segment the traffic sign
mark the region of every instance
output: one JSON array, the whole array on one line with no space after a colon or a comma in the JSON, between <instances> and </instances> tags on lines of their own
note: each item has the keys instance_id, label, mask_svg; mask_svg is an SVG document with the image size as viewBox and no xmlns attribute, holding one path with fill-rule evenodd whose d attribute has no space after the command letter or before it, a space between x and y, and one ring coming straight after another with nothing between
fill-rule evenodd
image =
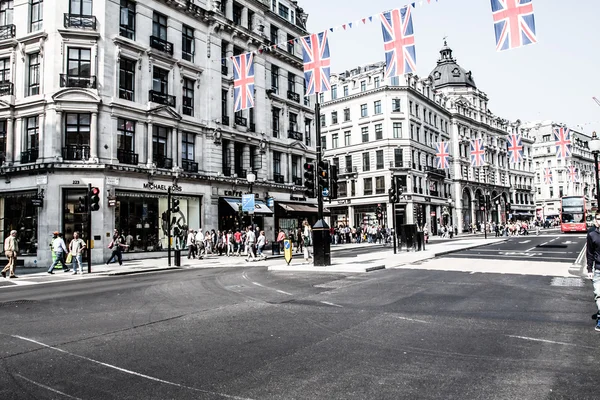
<instances>
[{"instance_id":1,"label":"traffic sign","mask_svg":"<svg viewBox=\"0 0 600 400\"><path fill-rule=\"evenodd\" d=\"M253 213L255 209L255 198L254 194L246 194L242 195L242 211L245 212Z\"/></svg>"},{"instance_id":2,"label":"traffic sign","mask_svg":"<svg viewBox=\"0 0 600 400\"><path fill-rule=\"evenodd\" d=\"M288 265L289 265L292 259L293 255L293 248L292 243L290 240L286 239L284 241L284 258Z\"/></svg>"},{"instance_id":3,"label":"traffic sign","mask_svg":"<svg viewBox=\"0 0 600 400\"><path fill-rule=\"evenodd\" d=\"M324 197L328 197L329 195L329 189L327 188L323 188L322 192L322 196Z\"/></svg>"},{"instance_id":4,"label":"traffic sign","mask_svg":"<svg viewBox=\"0 0 600 400\"><path fill-rule=\"evenodd\" d=\"M271 197L270 196L267 200L267 206L270 207L274 207L274 199Z\"/></svg>"}]
</instances>

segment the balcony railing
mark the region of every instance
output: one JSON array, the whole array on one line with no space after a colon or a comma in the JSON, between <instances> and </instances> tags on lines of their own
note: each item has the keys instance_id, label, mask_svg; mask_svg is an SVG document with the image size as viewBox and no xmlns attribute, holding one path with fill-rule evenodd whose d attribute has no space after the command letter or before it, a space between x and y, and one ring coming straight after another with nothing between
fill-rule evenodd
<instances>
[{"instance_id":1,"label":"balcony railing","mask_svg":"<svg viewBox=\"0 0 600 400\"><path fill-rule=\"evenodd\" d=\"M426 166L426 170L430 175L434 175L442 178L446 178L446 170L444 169L439 169L434 167L428 166Z\"/></svg>"},{"instance_id":2,"label":"balcony railing","mask_svg":"<svg viewBox=\"0 0 600 400\"><path fill-rule=\"evenodd\" d=\"M288 130L288 138L300 141L302 141L303 137L303 133L292 130Z\"/></svg>"},{"instance_id":3,"label":"balcony railing","mask_svg":"<svg viewBox=\"0 0 600 400\"><path fill-rule=\"evenodd\" d=\"M287 97L288 99L299 103L300 101L300 95L297 93L288 90L287 95Z\"/></svg>"},{"instance_id":4,"label":"balcony railing","mask_svg":"<svg viewBox=\"0 0 600 400\"><path fill-rule=\"evenodd\" d=\"M72 87L81 88L96 89L96 76L91 76L88 77L84 76L71 76L67 74L60 74L60 87Z\"/></svg>"},{"instance_id":5,"label":"balcony railing","mask_svg":"<svg viewBox=\"0 0 600 400\"><path fill-rule=\"evenodd\" d=\"M221 70L222 74L223 75L227 76L228 74L228 66L226 64L222 64Z\"/></svg>"},{"instance_id":6,"label":"balcony railing","mask_svg":"<svg viewBox=\"0 0 600 400\"><path fill-rule=\"evenodd\" d=\"M302 183L302 178L300 177L292 177L294 185L301 186L303 182Z\"/></svg>"},{"instance_id":7,"label":"balcony railing","mask_svg":"<svg viewBox=\"0 0 600 400\"><path fill-rule=\"evenodd\" d=\"M21 163L23 164L28 163L32 163L36 161L39 155L39 149L37 148L33 148L26 151L21 152Z\"/></svg>"},{"instance_id":8,"label":"balcony railing","mask_svg":"<svg viewBox=\"0 0 600 400\"><path fill-rule=\"evenodd\" d=\"M197 173L198 171L198 163L194 162L190 160L183 159L182 162L182 169L187 172L193 173Z\"/></svg>"},{"instance_id":9,"label":"balcony railing","mask_svg":"<svg viewBox=\"0 0 600 400\"><path fill-rule=\"evenodd\" d=\"M173 166L173 162L172 158L169 158L162 155L156 155L154 158L157 168L171 169Z\"/></svg>"},{"instance_id":10,"label":"balcony railing","mask_svg":"<svg viewBox=\"0 0 600 400\"><path fill-rule=\"evenodd\" d=\"M64 28L72 28L83 29L96 30L96 17L92 15L83 15L64 13Z\"/></svg>"},{"instance_id":11,"label":"balcony railing","mask_svg":"<svg viewBox=\"0 0 600 400\"><path fill-rule=\"evenodd\" d=\"M235 115L234 120L235 124L238 125L247 126L247 118L241 116Z\"/></svg>"},{"instance_id":12,"label":"balcony railing","mask_svg":"<svg viewBox=\"0 0 600 400\"><path fill-rule=\"evenodd\" d=\"M136 165L138 164L138 154L130 150L121 149L117 149L117 157L119 162L123 164Z\"/></svg>"},{"instance_id":13,"label":"balcony railing","mask_svg":"<svg viewBox=\"0 0 600 400\"><path fill-rule=\"evenodd\" d=\"M430 196L436 197L440 197L439 196L440 193L438 191L430 190L430 193L429 191Z\"/></svg>"},{"instance_id":14,"label":"balcony railing","mask_svg":"<svg viewBox=\"0 0 600 400\"><path fill-rule=\"evenodd\" d=\"M86 145L68 145L62 148L62 154L63 160L86 160L90 158L90 147Z\"/></svg>"},{"instance_id":15,"label":"balcony railing","mask_svg":"<svg viewBox=\"0 0 600 400\"><path fill-rule=\"evenodd\" d=\"M0 26L0 40L14 38L16 33L16 26L13 24L9 25Z\"/></svg>"},{"instance_id":16,"label":"balcony railing","mask_svg":"<svg viewBox=\"0 0 600 400\"><path fill-rule=\"evenodd\" d=\"M247 176L247 170L239 169L235 169L235 174L236 174L238 178L243 178L244 180Z\"/></svg>"},{"instance_id":17,"label":"balcony railing","mask_svg":"<svg viewBox=\"0 0 600 400\"><path fill-rule=\"evenodd\" d=\"M389 166L389 168L393 169L396 168L408 168L408 166L404 166L403 160L393 160L395 161L390 161Z\"/></svg>"},{"instance_id":18,"label":"balcony railing","mask_svg":"<svg viewBox=\"0 0 600 400\"><path fill-rule=\"evenodd\" d=\"M222 120L221 121L223 125L229 126L229 117L225 115L226 116L222 116Z\"/></svg>"},{"instance_id":19,"label":"balcony railing","mask_svg":"<svg viewBox=\"0 0 600 400\"><path fill-rule=\"evenodd\" d=\"M284 183L284 176L280 174L274 174L274 181L277 183Z\"/></svg>"},{"instance_id":20,"label":"balcony railing","mask_svg":"<svg viewBox=\"0 0 600 400\"><path fill-rule=\"evenodd\" d=\"M228 166L224 166L223 169L223 175L227 177L233 176L232 175L232 171L230 167Z\"/></svg>"},{"instance_id":21,"label":"balcony railing","mask_svg":"<svg viewBox=\"0 0 600 400\"><path fill-rule=\"evenodd\" d=\"M150 47L166 53L170 55L173 55L173 45L172 43L158 37L154 36L150 36Z\"/></svg>"},{"instance_id":22,"label":"balcony railing","mask_svg":"<svg viewBox=\"0 0 600 400\"><path fill-rule=\"evenodd\" d=\"M339 173L340 175L349 174L353 174L358 172L356 166L351 166L347 167L342 170L341 169Z\"/></svg>"},{"instance_id":23,"label":"balcony railing","mask_svg":"<svg viewBox=\"0 0 600 400\"><path fill-rule=\"evenodd\" d=\"M176 105L176 100L175 96L167 94L152 90L150 90L149 93L149 101L169 106L174 108Z\"/></svg>"},{"instance_id":24,"label":"balcony railing","mask_svg":"<svg viewBox=\"0 0 600 400\"><path fill-rule=\"evenodd\" d=\"M0 82L0 96L5 96L14 94L13 93L13 88L14 86L12 82Z\"/></svg>"},{"instance_id":25,"label":"balcony railing","mask_svg":"<svg viewBox=\"0 0 600 400\"><path fill-rule=\"evenodd\" d=\"M249 126L249 131L252 132L256 132L256 128L254 123L250 123Z\"/></svg>"}]
</instances>

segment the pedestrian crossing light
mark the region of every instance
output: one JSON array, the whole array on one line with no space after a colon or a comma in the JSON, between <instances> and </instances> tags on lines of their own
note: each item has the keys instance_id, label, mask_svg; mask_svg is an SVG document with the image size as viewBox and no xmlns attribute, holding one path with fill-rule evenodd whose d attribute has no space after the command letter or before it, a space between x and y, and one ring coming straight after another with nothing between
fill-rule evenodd
<instances>
[{"instance_id":1,"label":"pedestrian crossing light","mask_svg":"<svg viewBox=\"0 0 600 400\"><path fill-rule=\"evenodd\" d=\"M506 212L507 214L511 212L511 205L510 203L506 203L505 205L506 209Z\"/></svg>"},{"instance_id":2,"label":"pedestrian crossing light","mask_svg":"<svg viewBox=\"0 0 600 400\"><path fill-rule=\"evenodd\" d=\"M83 213L87 212L87 198L85 197L79 197L79 199L78 212Z\"/></svg>"},{"instance_id":3,"label":"pedestrian crossing light","mask_svg":"<svg viewBox=\"0 0 600 400\"><path fill-rule=\"evenodd\" d=\"M306 189L305 192L307 198L316 198L315 185L315 163L304 163L304 184Z\"/></svg>"},{"instance_id":4,"label":"pedestrian crossing light","mask_svg":"<svg viewBox=\"0 0 600 400\"><path fill-rule=\"evenodd\" d=\"M398 196L395 183L393 179L392 182L392 184L389 190L388 189L389 201L392 204L394 204L398 202Z\"/></svg>"},{"instance_id":5,"label":"pedestrian crossing light","mask_svg":"<svg viewBox=\"0 0 600 400\"><path fill-rule=\"evenodd\" d=\"M479 207L483 209L484 208L486 204L485 197L483 194L480 194L478 199L479 205Z\"/></svg>"},{"instance_id":6,"label":"pedestrian crossing light","mask_svg":"<svg viewBox=\"0 0 600 400\"><path fill-rule=\"evenodd\" d=\"M337 199L338 197L338 169L337 165L331 165L330 168L330 194L329 198L332 199Z\"/></svg>"},{"instance_id":7,"label":"pedestrian crossing light","mask_svg":"<svg viewBox=\"0 0 600 400\"><path fill-rule=\"evenodd\" d=\"M319 190L321 191L326 188L329 189L329 176L328 165L329 164L324 161L320 161L318 165L318 172L317 170L318 180Z\"/></svg>"},{"instance_id":8,"label":"pedestrian crossing light","mask_svg":"<svg viewBox=\"0 0 600 400\"><path fill-rule=\"evenodd\" d=\"M100 189L96 187L92 187L90 190L89 197L90 201L89 202L89 206L91 211L98 211L100 208L99 204L100 198Z\"/></svg>"},{"instance_id":9,"label":"pedestrian crossing light","mask_svg":"<svg viewBox=\"0 0 600 400\"><path fill-rule=\"evenodd\" d=\"M180 202L180 200L176 198L174 198L173 197L172 202L171 212L176 213L178 213L180 210L179 206Z\"/></svg>"},{"instance_id":10,"label":"pedestrian crossing light","mask_svg":"<svg viewBox=\"0 0 600 400\"><path fill-rule=\"evenodd\" d=\"M383 210L381 206L381 205L378 204L376 211L377 219L380 220L382 219L383 215Z\"/></svg>"}]
</instances>

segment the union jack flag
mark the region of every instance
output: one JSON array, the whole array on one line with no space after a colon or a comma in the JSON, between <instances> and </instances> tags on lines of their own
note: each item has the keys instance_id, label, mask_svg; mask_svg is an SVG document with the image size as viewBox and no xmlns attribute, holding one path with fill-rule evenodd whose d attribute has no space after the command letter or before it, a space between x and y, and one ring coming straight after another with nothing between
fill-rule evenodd
<instances>
[{"instance_id":1,"label":"union jack flag","mask_svg":"<svg viewBox=\"0 0 600 400\"><path fill-rule=\"evenodd\" d=\"M475 139L471 141L470 147L470 151L471 167L482 167L485 163L485 152L484 145L482 139Z\"/></svg>"},{"instance_id":2,"label":"union jack flag","mask_svg":"<svg viewBox=\"0 0 600 400\"><path fill-rule=\"evenodd\" d=\"M552 184L553 182L553 174L551 168L545 168L544 171L544 180L545 184Z\"/></svg>"},{"instance_id":3,"label":"union jack flag","mask_svg":"<svg viewBox=\"0 0 600 400\"><path fill-rule=\"evenodd\" d=\"M522 161L524 153L523 147L522 140L521 136L516 134L511 134L509 137L508 147L508 151L510 158L510 163L518 163Z\"/></svg>"},{"instance_id":4,"label":"union jack flag","mask_svg":"<svg viewBox=\"0 0 600 400\"><path fill-rule=\"evenodd\" d=\"M491 4L493 16L496 41L497 51L501 51L518 48L527 45L537 43L537 39L535 29L535 24L532 0L491 0Z\"/></svg>"},{"instance_id":5,"label":"union jack flag","mask_svg":"<svg viewBox=\"0 0 600 400\"><path fill-rule=\"evenodd\" d=\"M379 14L381 19L386 61L385 78L390 78L395 76L399 76L416 71L416 57L415 42L411 11L411 6L406 6L401 9L396 9Z\"/></svg>"},{"instance_id":6,"label":"union jack flag","mask_svg":"<svg viewBox=\"0 0 600 400\"><path fill-rule=\"evenodd\" d=\"M554 128L554 134L556 149L556 154L558 159L564 159L571 156L571 148L572 144L571 137L571 133L569 129L564 127Z\"/></svg>"},{"instance_id":7,"label":"union jack flag","mask_svg":"<svg viewBox=\"0 0 600 400\"><path fill-rule=\"evenodd\" d=\"M232 61L234 74L234 112L254 107L254 76L253 53L247 53L232 57Z\"/></svg>"},{"instance_id":8,"label":"union jack flag","mask_svg":"<svg viewBox=\"0 0 600 400\"><path fill-rule=\"evenodd\" d=\"M330 55L327 31L310 35L301 38L303 53L304 69L306 85L306 91L305 96L313 95L317 93L321 93L330 90Z\"/></svg>"},{"instance_id":9,"label":"union jack flag","mask_svg":"<svg viewBox=\"0 0 600 400\"><path fill-rule=\"evenodd\" d=\"M567 176L569 181L572 182L577 182L579 181L579 177L578 170L575 166L571 165L567 167Z\"/></svg>"},{"instance_id":10,"label":"union jack flag","mask_svg":"<svg viewBox=\"0 0 600 400\"><path fill-rule=\"evenodd\" d=\"M445 142L435 143L436 151L436 165L438 169L445 169L449 168L449 144Z\"/></svg>"}]
</instances>

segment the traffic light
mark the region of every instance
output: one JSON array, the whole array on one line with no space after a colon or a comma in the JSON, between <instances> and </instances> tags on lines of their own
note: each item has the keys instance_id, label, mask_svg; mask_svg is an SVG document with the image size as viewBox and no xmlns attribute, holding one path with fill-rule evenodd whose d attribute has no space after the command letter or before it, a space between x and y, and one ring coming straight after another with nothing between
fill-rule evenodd
<instances>
[{"instance_id":1,"label":"traffic light","mask_svg":"<svg viewBox=\"0 0 600 400\"><path fill-rule=\"evenodd\" d=\"M392 179L392 184L389 190L388 189L389 198L389 202L392 204L394 204L398 202L397 192L396 189L395 181L396 180Z\"/></svg>"},{"instance_id":2,"label":"traffic light","mask_svg":"<svg viewBox=\"0 0 600 400\"><path fill-rule=\"evenodd\" d=\"M83 213L87 212L87 197L79 197L79 204L76 212Z\"/></svg>"},{"instance_id":3,"label":"traffic light","mask_svg":"<svg viewBox=\"0 0 600 400\"><path fill-rule=\"evenodd\" d=\"M89 197L90 201L89 202L89 207L91 211L98 211L100 208L99 204L100 198L100 189L96 187L92 187L90 190Z\"/></svg>"},{"instance_id":4,"label":"traffic light","mask_svg":"<svg viewBox=\"0 0 600 400\"><path fill-rule=\"evenodd\" d=\"M506 203L505 205L506 209L506 212L507 214L511 212L511 205L510 203Z\"/></svg>"},{"instance_id":5,"label":"traffic light","mask_svg":"<svg viewBox=\"0 0 600 400\"><path fill-rule=\"evenodd\" d=\"M378 204L376 211L377 219L380 220L381 220L383 216L383 212L382 208L380 204Z\"/></svg>"},{"instance_id":6,"label":"traffic light","mask_svg":"<svg viewBox=\"0 0 600 400\"><path fill-rule=\"evenodd\" d=\"M485 196L482 194L480 194L478 200L480 209L481 207L485 207Z\"/></svg>"},{"instance_id":7,"label":"traffic light","mask_svg":"<svg viewBox=\"0 0 600 400\"><path fill-rule=\"evenodd\" d=\"M335 165L331 165L330 168L330 199L337 199L338 197L338 167Z\"/></svg>"},{"instance_id":8,"label":"traffic light","mask_svg":"<svg viewBox=\"0 0 600 400\"><path fill-rule=\"evenodd\" d=\"M321 191L326 188L329 189L329 178L328 163L324 161L320 161L318 165L318 172L317 170L318 179L319 191Z\"/></svg>"},{"instance_id":9,"label":"traffic light","mask_svg":"<svg viewBox=\"0 0 600 400\"><path fill-rule=\"evenodd\" d=\"M180 201L179 199L175 198L172 199L172 203L171 212L174 213L178 213L180 209L179 207Z\"/></svg>"},{"instance_id":10,"label":"traffic light","mask_svg":"<svg viewBox=\"0 0 600 400\"><path fill-rule=\"evenodd\" d=\"M492 210L492 207L491 196L486 196L486 209L488 210Z\"/></svg>"},{"instance_id":11,"label":"traffic light","mask_svg":"<svg viewBox=\"0 0 600 400\"><path fill-rule=\"evenodd\" d=\"M304 184L306 188L305 193L307 198L316 198L315 185L315 164L311 163L304 163Z\"/></svg>"}]
</instances>

